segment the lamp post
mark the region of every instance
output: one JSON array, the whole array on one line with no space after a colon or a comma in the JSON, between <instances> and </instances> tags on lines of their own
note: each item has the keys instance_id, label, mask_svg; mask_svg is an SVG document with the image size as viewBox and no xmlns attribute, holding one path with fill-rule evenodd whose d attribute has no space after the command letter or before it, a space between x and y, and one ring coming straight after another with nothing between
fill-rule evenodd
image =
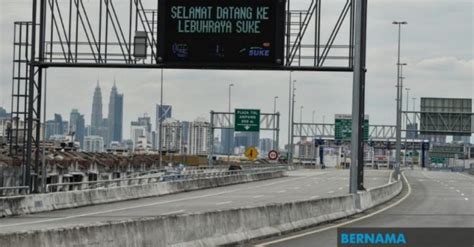
<instances>
[{"instance_id":1,"label":"lamp post","mask_svg":"<svg viewBox=\"0 0 474 247\"><path fill-rule=\"evenodd\" d=\"M287 164L290 165L291 163L290 159L291 151L290 153L292 140L291 137L291 130L292 124L291 119L292 119L291 115L292 97L292 71L290 71L289 76L289 95L288 108L289 106L288 115L288 137L287 156Z\"/></svg>"},{"instance_id":2,"label":"lamp post","mask_svg":"<svg viewBox=\"0 0 474 247\"><path fill-rule=\"evenodd\" d=\"M276 144L276 136L275 125L276 120L275 116L276 112L276 102L279 97L278 96L274 96L273 105L273 112L274 116L273 127L273 134L272 145L272 149L276 149L274 148L278 147L278 144Z\"/></svg>"},{"instance_id":3,"label":"lamp post","mask_svg":"<svg viewBox=\"0 0 474 247\"><path fill-rule=\"evenodd\" d=\"M291 121L290 128L290 133L289 152L289 164L292 164L293 162L293 155L294 147L293 143L294 135L293 131L294 125L294 115L295 97L296 90L295 83L296 85L296 80L293 80L292 83L292 92L291 111L291 116L290 123Z\"/></svg>"},{"instance_id":4,"label":"lamp post","mask_svg":"<svg viewBox=\"0 0 474 247\"><path fill-rule=\"evenodd\" d=\"M231 148L232 143L231 140L233 137L231 129L228 129L228 148L227 153L228 151L228 163L230 166L230 155L232 151L232 146ZM229 84L228 93L228 108L229 116L231 113L231 90L234 85L235 84L231 83Z\"/></svg>"},{"instance_id":5,"label":"lamp post","mask_svg":"<svg viewBox=\"0 0 474 247\"><path fill-rule=\"evenodd\" d=\"M400 57L401 29L401 25L405 25L408 23L405 21L393 21L392 24L397 25L398 25L398 46L397 69L397 113L396 120L397 118L396 140L396 155L395 174L395 178L396 176L397 178L400 173L400 169L401 135L401 103L402 97L401 92L400 67L401 69Z\"/></svg>"},{"instance_id":6,"label":"lamp post","mask_svg":"<svg viewBox=\"0 0 474 247\"><path fill-rule=\"evenodd\" d=\"M407 150L408 150L407 146L408 134L408 114L407 112L405 115L405 144L404 161L404 166L407 166L406 160L407 154ZM406 110L408 113L409 102L409 94L410 88L405 88L407 94L406 99ZM403 81L403 76L402 79Z\"/></svg>"}]
</instances>

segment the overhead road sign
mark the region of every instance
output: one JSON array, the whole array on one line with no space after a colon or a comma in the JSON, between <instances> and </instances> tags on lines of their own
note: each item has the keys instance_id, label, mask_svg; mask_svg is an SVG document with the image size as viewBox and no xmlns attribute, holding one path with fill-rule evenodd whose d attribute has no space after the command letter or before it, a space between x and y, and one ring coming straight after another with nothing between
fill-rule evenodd
<instances>
[{"instance_id":1,"label":"overhead road sign","mask_svg":"<svg viewBox=\"0 0 474 247\"><path fill-rule=\"evenodd\" d=\"M247 148L244 154L249 160L255 160L257 158L259 154L258 150L254 147L250 147L248 148Z\"/></svg>"},{"instance_id":2,"label":"overhead road sign","mask_svg":"<svg viewBox=\"0 0 474 247\"><path fill-rule=\"evenodd\" d=\"M420 105L420 133L423 135L458 135L469 136L474 132L472 124L473 113L472 110L472 99L468 98L428 98L422 97Z\"/></svg>"},{"instance_id":3,"label":"overhead road sign","mask_svg":"<svg viewBox=\"0 0 474 247\"><path fill-rule=\"evenodd\" d=\"M352 116L349 114L336 114L335 117L335 139L338 140L351 140L352 132ZM364 129L363 137L366 142L369 138L369 119L368 115L365 115L363 130Z\"/></svg>"},{"instance_id":4,"label":"overhead road sign","mask_svg":"<svg viewBox=\"0 0 474 247\"><path fill-rule=\"evenodd\" d=\"M260 129L260 110L256 109L235 109L235 118L234 129L235 131L254 132L258 132Z\"/></svg>"},{"instance_id":5,"label":"overhead road sign","mask_svg":"<svg viewBox=\"0 0 474 247\"><path fill-rule=\"evenodd\" d=\"M284 61L285 1L279 0L262 0L256 1L228 0L224 1L218 0L202 0L198 1L178 0L159 0L159 22L158 62L160 63L194 67L198 66L215 65L223 67L236 67L249 66L262 67L282 66Z\"/></svg>"}]
</instances>

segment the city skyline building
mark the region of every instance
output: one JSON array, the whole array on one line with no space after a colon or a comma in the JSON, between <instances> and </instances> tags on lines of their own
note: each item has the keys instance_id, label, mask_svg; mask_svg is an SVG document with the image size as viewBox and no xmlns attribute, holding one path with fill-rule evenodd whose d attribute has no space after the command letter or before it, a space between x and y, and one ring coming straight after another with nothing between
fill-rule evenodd
<instances>
[{"instance_id":1,"label":"city skyline building","mask_svg":"<svg viewBox=\"0 0 474 247\"><path fill-rule=\"evenodd\" d=\"M88 152L93 152L97 153L100 152L104 152L104 141L102 137L100 136L94 135L84 136L84 144L83 151Z\"/></svg>"},{"instance_id":2,"label":"city skyline building","mask_svg":"<svg viewBox=\"0 0 474 247\"><path fill-rule=\"evenodd\" d=\"M76 109L72 109L72 110L70 114L69 129L69 134L74 134L74 140L79 142L81 147L83 147L84 142L85 130L85 122L84 115L80 114L80 112Z\"/></svg>"},{"instance_id":3,"label":"city skyline building","mask_svg":"<svg viewBox=\"0 0 474 247\"><path fill-rule=\"evenodd\" d=\"M101 89L98 81L97 80L97 84L95 90L94 90L92 107L91 118L91 130L90 128L91 135L100 135L100 130L103 126L103 113L102 96Z\"/></svg>"},{"instance_id":4,"label":"city skyline building","mask_svg":"<svg viewBox=\"0 0 474 247\"><path fill-rule=\"evenodd\" d=\"M68 130L67 121L63 121L61 114L55 113L54 115L54 119L46 121L44 127L45 135L45 139L48 140L53 135L62 135L67 134Z\"/></svg>"},{"instance_id":5,"label":"city skyline building","mask_svg":"<svg viewBox=\"0 0 474 247\"><path fill-rule=\"evenodd\" d=\"M209 142L210 123L203 118L198 118L189 124L188 129L188 139L187 154L194 155L207 155L209 152L209 148L210 140Z\"/></svg>"},{"instance_id":6,"label":"city skyline building","mask_svg":"<svg viewBox=\"0 0 474 247\"><path fill-rule=\"evenodd\" d=\"M160 106L158 103L156 106L156 130L160 129L159 128L160 117L161 118L164 120L168 118L172 118L172 106L170 105L164 105Z\"/></svg>"},{"instance_id":7,"label":"city skyline building","mask_svg":"<svg viewBox=\"0 0 474 247\"><path fill-rule=\"evenodd\" d=\"M108 135L107 146L112 142L122 142L123 113L123 94L118 93L115 81L110 94L108 116Z\"/></svg>"}]
</instances>

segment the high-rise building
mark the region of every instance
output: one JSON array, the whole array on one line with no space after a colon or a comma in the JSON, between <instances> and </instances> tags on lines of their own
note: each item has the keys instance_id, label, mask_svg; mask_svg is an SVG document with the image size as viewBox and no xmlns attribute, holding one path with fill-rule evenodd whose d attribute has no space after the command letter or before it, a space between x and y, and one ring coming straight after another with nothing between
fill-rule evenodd
<instances>
[{"instance_id":1,"label":"high-rise building","mask_svg":"<svg viewBox=\"0 0 474 247\"><path fill-rule=\"evenodd\" d=\"M259 132L238 132L235 136L235 142L234 146L237 147L246 147L244 148L253 147L258 147L259 145Z\"/></svg>"},{"instance_id":2,"label":"high-rise building","mask_svg":"<svg viewBox=\"0 0 474 247\"><path fill-rule=\"evenodd\" d=\"M189 124L188 129L188 135L189 139L187 151L187 154L196 155L207 155L209 151L209 146L210 142L209 141L210 123L203 118L199 118Z\"/></svg>"},{"instance_id":3,"label":"high-rise building","mask_svg":"<svg viewBox=\"0 0 474 247\"><path fill-rule=\"evenodd\" d=\"M0 118L6 118L10 116L11 115L7 113L6 109L5 109L2 107L0 107Z\"/></svg>"},{"instance_id":4,"label":"high-rise building","mask_svg":"<svg viewBox=\"0 0 474 247\"><path fill-rule=\"evenodd\" d=\"M233 154L234 144L234 130L232 129L222 129L221 132L221 138L222 154Z\"/></svg>"},{"instance_id":5,"label":"high-rise building","mask_svg":"<svg viewBox=\"0 0 474 247\"><path fill-rule=\"evenodd\" d=\"M69 133L72 134L74 133L74 140L79 142L81 147L83 147L84 142L85 130L85 122L84 115L80 114L78 110L76 109L71 110L70 119Z\"/></svg>"},{"instance_id":6,"label":"high-rise building","mask_svg":"<svg viewBox=\"0 0 474 247\"><path fill-rule=\"evenodd\" d=\"M186 154L189 153L190 135L190 130L191 122L187 121L181 121L181 149L180 153Z\"/></svg>"},{"instance_id":7,"label":"high-rise building","mask_svg":"<svg viewBox=\"0 0 474 247\"><path fill-rule=\"evenodd\" d=\"M161 117L163 120L163 121L168 118L171 118L172 116L172 106L170 105L165 105L159 106L161 105L156 105L156 128L158 131L159 122Z\"/></svg>"},{"instance_id":8,"label":"high-rise building","mask_svg":"<svg viewBox=\"0 0 474 247\"><path fill-rule=\"evenodd\" d=\"M62 120L62 116L59 114L54 114L54 119L52 120L47 120L45 123L45 139L48 140L51 136L56 135L63 135L68 132L67 131L67 126L66 122Z\"/></svg>"},{"instance_id":9,"label":"high-rise building","mask_svg":"<svg viewBox=\"0 0 474 247\"><path fill-rule=\"evenodd\" d=\"M272 146L273 140L270 138L263 138L259 140L259 148L263 153L267 153L272 149L273 145Z\"/></svg>"},{"instance_id":10,"label":"high-rise building","mask_svg":"<svg viewBox=\"0 0 474 247\"><path fill-rule=\"evenodd\" d=\"M91 135L100 135L99 133L103 123L103 117L102 108L103 110L102 103L102 98L101 89L99 85L99 82L97 80L97 85L94 92L93 99L92 107L91 120L91 130L90 128Z\"/></svg>"},{"instance_id":11,"label":"high-rise building","mask_svg":"<svg viewBox=\"0 0 474 247\"><path fill-rule=\"evenodd\" d=\"M145 114L143 117L139 117L137 121L132 121L131 124L131 128L130 137L134 144L134 149L135 147L137 142L143 137L145 137L147 141L152 147L153 149L153 136L152 131L151 118Z\"/></svg>"},{"instance_id":12,"label":"high-rise building","mask_svg":"<svg viewBox=\"0 0 474 247\"><path fill-rule=\"evenodd\" d=\"M181 127L180 122L174 119L170 118L164 120L162 124L161 150L168 152L172 152L177 153L181 150L180 144L181 146Z\"/></svg>"},{"instance_id":13,"label":"high-rise building","mask_svg":"<svg viewBox=\"0 0 474 247\"><path fill-rule=\"evenodd\" d=\"M100 136L90 135L92 136L85 136L84 139L84 145L83 150L86 152L104 152L104 142L102 137Z\"/></svg>"},{"instance_id":14,"label":"high-rise building","mask_svg":"<svg viewBox=\"0 0 474 247\"><path fill-rule=\"evenodd\" d=\"M108 145L111 142L121 142L122 140L123 113L123 94L118 94L115 81L111 91L109 103L108 122Z\"/></svg>"}]
</instances>

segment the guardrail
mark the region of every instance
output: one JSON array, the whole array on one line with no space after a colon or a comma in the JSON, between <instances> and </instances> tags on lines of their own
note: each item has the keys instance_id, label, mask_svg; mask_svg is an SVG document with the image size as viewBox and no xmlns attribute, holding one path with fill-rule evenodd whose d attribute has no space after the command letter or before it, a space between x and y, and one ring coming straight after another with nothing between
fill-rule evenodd
<instances>
[{"instance_id":1,"label":"guardrail","mask_svg":"<svg viewBox=\"0 0 474 247\"><path fill-rule=\"evenodd\" d=\"M29 194L29 187L27 186L14 186L12 187L0 187L0 196L21 195L22 194ZM11 193L8 193L9 192Z\"/></svg>"},{"instance_id":2,"label":"guardrail","mask_svg":"<svg viewBox=\"0 0 474 247\"><path fill-rule=\"evenodd\" d=\"M46 193L61 191L88 190L89 189L105 188L125 186L137 185L161 182L184 180L202 179L205 178L221 177L257 173L272 171L286 170L288 166L280 166L276 167L264 167L256 169L225 171L193 173L183 173L167 175L161 175L141 177L94 181L50 184L46 185Z\"/></svg>"},{"instance_id":3,"label":"guardrail","mask_svg":"<svg viewBox=\"0 0 474 247\"><path fill-rule=\"evenodd\" d=\"M101 188L106 188L146 184L171 181L201 179L206 178L230 176L271 171L288 170L288 166L242 166L242 170L234 170L230 171L226 165L221 167L192 167L190 170L187 166L186 170L182 170L174 174L165 175L161 172L157 171L151 171L147 173L142 173L135 177L131 177L107 180L103 180L82 182L55 183L46 185L46 193L65 191L87 190ZM30 191L28 186L15 186L11 187L0 187L0 197L5 196L11 196L29 194Z\"/></svg>"}]
</instances>

